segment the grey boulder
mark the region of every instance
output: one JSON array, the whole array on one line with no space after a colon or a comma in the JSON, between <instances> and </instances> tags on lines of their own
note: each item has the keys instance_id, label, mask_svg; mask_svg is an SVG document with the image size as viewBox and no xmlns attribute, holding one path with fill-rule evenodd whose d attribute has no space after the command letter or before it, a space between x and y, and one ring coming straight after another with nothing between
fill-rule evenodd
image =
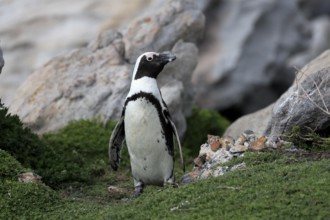
<instances>
[{"instance_id":1,"label":"grey boulder","mask_svg":"<svg viewBox=\"0 0 330 220\"><path fill-rule=\"evenodd\" d=\"M134 62L138 55L146 50L159 51L170 50L177 55L177 60L166 66L159 79L159 85L174 120L178 127L179 134L183 136L186 126L184 116L190 112L192 101L193 91L190 85L190 79L197 63L198 50L194 44L201 36L204 26L204 17L199 5L187 0L183 1L172 0L163 6L152 10L147 10L146 14L137 18L130 23L127 30L123 30L122 33L110 30L102 33L99 38L89 44L86 48L78 49L52 59L41 68L34 72L19 88L10 107L10 112L18 115L24 123L38 133L53 132L64 126L73 120L97 118L104 122L110 119L116 120L120 115L123 104L129 88Z\"/></svg>"},{"instance_id":2,"label":"grey boulder","mask_svg":"<svg viewBox=\"0 0 330 220\"><path fill-rule=\"evenodd\" d=\"M193 77L193 82L198 88L196 98L197 104L203 107L220 110L224 110L235 107L239 108L242 114L252 112L263 107L276 100L278 96L278 92L273 86L278 80L280 85L289 87L294 76L280 70L286 66L286 60L295 53L305 48L306 38L304 31L306 22L294 1L280 0L253 0L249 1L243 0L225 0L214 6L215 15L209 22L208 30L201 53L200 60ZM259 96L255 96L256 92Z\"/></svg>"},{"instance_id":3,"label":"grey boulder","mask_svg":"<svg viewBox=\"0 0 330 220\"><path fill-rule=\"evenodd\" d=\"M311 130L317 131L321 131L329 128L330 124L330 51L327 50L300 70L297 75L294 84L277 100L272 109L272 113L268 123L265 129L265 133L273 136L285 134L289 133L292 130L293 126L299 126L303 132L307 132Z\"/></svg>"},{"instance_id":4,"label":"grey boulder","mask_svg":"<svg viewBox=\"0 0 330 220\"><path fill-rule=\"evenodd\" d=\"M294 126L299 126L303 132L309 132L310 130L319 131L329 131L330 123L330 50L327 50L319 56L299 70L294 83L275 103L259 111L242 117L237 120L226 130L225 134L236 137L243 131L249 129L254 129L260 134L274 136L281 136L290 132Z\"/></svg>"}]
</instances>

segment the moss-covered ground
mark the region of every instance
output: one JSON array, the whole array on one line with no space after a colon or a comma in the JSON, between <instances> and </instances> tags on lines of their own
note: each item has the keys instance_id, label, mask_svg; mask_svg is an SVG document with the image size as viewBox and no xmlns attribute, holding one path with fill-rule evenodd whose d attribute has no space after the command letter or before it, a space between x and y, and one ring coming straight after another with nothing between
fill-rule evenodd
<instances>
[{"instance_id":1,"label":"moss-covered ground","mask_svg":"<svg viewBox=\"0 0 330 220\"><path fill-rule=\"evenodd\" d=\"M247 153L244 158L237 158L229 163L235 163L246 162L247 168L232 172L220 177L202 180L176 188L147 187L144 194L138 198L133 200L128 199L133 191L127 152L124 148L121 166L118 172L111 171L108 163L107 154L108 142L114 123L110 122L104 125L95 120L89 121L84 120L72 123L55 134L49 134L39 137L23 127L16 116L9 116L4 107L0 107L0 219L327 219L330 215L330 173L329 150L303 153L285 153L277 151L262 153ZM197 137L197 133L203 134L206 140L206 133L220 134L229 122L219 123L225 120L214 113L202 112L195 110L188 122L188 132L194 135L186 138L184 145L186 158L194 158L196 149L187 149L193 142L186 141ZM34 171L42 177L42 183L21 183L17 181L18 174L27 171ZM203 123L215 123L216 130L202 130L196 133L197 126L208 127ZM115 186L119 188L120 192L114 191L108 192L107 186ZM176 175L178 180L183 174L177 163ZM188 172L192 168L188 160ZM200 122L195 124L196 116Z\"/></svg>"}]
</instances>

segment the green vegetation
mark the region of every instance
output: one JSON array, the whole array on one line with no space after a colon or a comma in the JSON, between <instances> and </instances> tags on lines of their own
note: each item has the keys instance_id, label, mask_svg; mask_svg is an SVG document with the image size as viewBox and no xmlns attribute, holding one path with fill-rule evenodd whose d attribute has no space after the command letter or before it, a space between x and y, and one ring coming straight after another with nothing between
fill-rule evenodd
<instances>
[{"instance_id":1,"label":"green vegetation","mask_svg":"<svg viewBox=\"0 0 330 220\"><path fill-rule=\"evenodd\" d=\"M103 176L109 168L107 164L108 158L107 153L109 137L115 124L111 122L103 126L103 125L95 120L93 121L82 120L73 122L55 134L48 134L43 136L42 139L46 145L50 147L55 154L55 158L47 158L46 166L38 168L38 172L46 179L45 182L52 187L58 188L62 184L74 182L83 183L91 184L96 177Z\"/></svg>"},{"instance_id":2,"label":"green vegetation","mask_svg":"<svg viewBox=\"0 0 330 220\"><path fill-rule=\"evenodd\" d=\"M44 153L44 147L37 135L33 134L28 128L24 128L22 123L16 115L10 115L7 108L2 104L0 99L0 149L5 150L16 158L19 162L25 166L29 167L30 166L34 167L39 166L40 161L37 159L40 155Z\"/></svg>"},{"instance_id":3,"label":"green vegetation","mask_svg":"<svg viewBox=\"0 0 330 220\"><path fill-rule=\"evenodd\" d=\"M207 136L208 134L221 136L229 125L229 121L220 115L216 111L208 110L204 109L194 108L191 116L187 120L187 129L184 140L184 148L189 150L189 154L194 157L199 153L200 145L206 142Z\"/></svg>"},{"instance_id":4,"label":"green vegetation","mask_svg":"<svg viewBox=\"0 0 330 220\"><path fill-rule=\"evenodd\" d=\"M327 218L330 214L329 206L330 204L329 196L330 188L329 182L330 178L329 172L330 166L329 161L308 162L303 162L291 164L279 163L275 161L261 165L257 165L253 167L249 167L245 170L232 172L220 177L196 182L182 187L178 189L167 189L161 192L154 191L143 195L139 198L128 203L112 206L104 215L109 219L126 219L130 218L141 219L257 219L322 219Z\"/></svg>"},{"instance_id":5,"label":"green vegetation","mask_svg":"<svg viewBox=\"0 0 330 220\"><path fill-rule=\"evenodd\" d=\"M0 149L0 195L0 219L10 219L14 217L23 216L27 217L32 216L36 217L40 215L44 212L51 211L53 206L59 203L60 199L58 193L54 191L47 186L42 183L35 184L31 183L21 183L17 181L18 175L26 170L18 161L5 151Z\"/></svg>"},{"instance_id":6,"label":"green vegetation","mask_svg":"<svg viewBox=\"0 0 330 220\"><path fill-rule=\"evenodd\" d=\"M311 129L309 133L305 133L301 132L301 130L299 126L294 126L292 129L291 133L285 137L289 139L289 141L293 142L293 143L301 148L308 150L312 150L316 151L323 150L330 150L330 136L321 135L312 130Z\"/></svg>"},{"instance_id":7,"label":"green vegetation","mask_svg":"<svg viewBox=\"0 0 330 220\"><path fill-rule=\"evenodd\" d=\"M84 120L73 122L55 134L49 134L39 137L23 126L17 117L8 114L7 109L0 104L0 219L256 219L308 219L313 218L324 219L330 216L330 197L329 152L325 151L323 156L314 157L297 154L286 154L278 151L262 153L248 153L244 156L230 161L228 165L244 162L248 165L244 170L238 170L217 178L211 178L175 188L164 188L148 186L142 196L134 200L125 200L132 192L132 182L129 169L127 150L124 148L120 170L116 173L110 170L107 159L108 139L115 124L110 122L104 126L96 120ZM194 150L185 148L185 155L196 156L193 152L205 141L207 133L218 135L222 133L228 123L214 112L195 109L193 114L188 121L188 130L184 146L195 146ZM42 183L21 183L17 181L18 175L23 172L33 170L42 177ZM107 186L117 186L121 191L108 192ZM175 169L178 180L182 174L180 169ZM193 141L198 142L198 147Z\"/></svg>"},{"instance_id":8,"label":"green vegetation","mask_svg":"<svg viewBox=\"0 0 330 220\"><path fill-rule=\"evenodd\" d=\"M0 149L0 162L1 160L0 167L0 179L8 179L12 180L17 179L18 174L24 171L24 169L20 163L9 154L5 151Z\"/></svg>"},{"instance_id":9,"label":"green vegetation","mask_svg":"<svg viewBox=\"0 0 330 220\"><path fill-rule=\"evenodd\" d=\"M16 181L10 180L0 180L1 187L0 188L0 219L11 219L20 217L21 218L28 218L28 219L40 217L46 212L49 212L55 209L55 206L59 204L60 200L58 193L54 191L47 186L41 183L36 184L32 183L21 183Z\"/></svg>"},{"instance_id":10,"label":"green vegetation","mask_svg":"<svg viewBox=\"0 0 330 220\"><path fill-rule=\"evenodd\" d=\"M8 109L0 103L0 128L1 132L0 145L0 149L5 150L20 162L23 166L33 170L43 177L43 182L52 187L58 189L69 183L75 183L76 186L80 183L92 183L95 177L103 175L108 169L107 160L108 162L107 150L109 137L115 124L112 122L103 125L95 120L91 121L82 120L78 122L72 122L66 127L62 129L56 134L49 134L45 135L41 138L31 132L29 128L24 128L18 117L8 114Z\"/></svg>"}]
</instances>

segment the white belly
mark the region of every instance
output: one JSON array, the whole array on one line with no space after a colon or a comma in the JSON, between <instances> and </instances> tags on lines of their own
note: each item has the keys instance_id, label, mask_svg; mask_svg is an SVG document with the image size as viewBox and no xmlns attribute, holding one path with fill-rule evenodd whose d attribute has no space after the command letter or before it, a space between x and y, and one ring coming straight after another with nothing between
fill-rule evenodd
<instances>
[{"instance_id":1,"label":"white belly","mask_svg":"<svg viewBox=\"0 0 330 220\"><path fill-rule=\"evenodd\" d=\"M134 178L142 181L146 184L162 185L171 175L173 170L173 159L168 152L165 139L165 136L162 132L162 128L156 108L144 98L140 98L136 100L128 102L125 112L125 133L126 141L130 157L132 173Z\"/></svg>"}]
</instances>

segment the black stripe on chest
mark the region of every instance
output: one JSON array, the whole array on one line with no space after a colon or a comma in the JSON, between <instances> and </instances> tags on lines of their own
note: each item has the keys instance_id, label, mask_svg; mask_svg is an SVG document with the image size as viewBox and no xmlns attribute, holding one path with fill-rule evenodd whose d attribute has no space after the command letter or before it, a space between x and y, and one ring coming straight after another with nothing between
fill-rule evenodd
<instances>
[{"instance_id":1,"label":"black stripe on chest","mask_svg":"<svg viewBox=\"0 0 330 220\"><path fill-rule=\"evenodd\" d=\"M170 121L170 116L168 111L166 107L164 110L163 110L161 105L159 101L153 94L144 92L140 92L135 94L127 98L124 105L123 112L125 114L126 107L129 102L134 101L135 101L140 98L143 98L150 102L156 109L159 117L162 129L161 134L162 132L162 137L165 138L165 142L167 147L168 153L172 156L174 155L174 151L173 136L174 132Z\"/></svg>"}]
</instances>

